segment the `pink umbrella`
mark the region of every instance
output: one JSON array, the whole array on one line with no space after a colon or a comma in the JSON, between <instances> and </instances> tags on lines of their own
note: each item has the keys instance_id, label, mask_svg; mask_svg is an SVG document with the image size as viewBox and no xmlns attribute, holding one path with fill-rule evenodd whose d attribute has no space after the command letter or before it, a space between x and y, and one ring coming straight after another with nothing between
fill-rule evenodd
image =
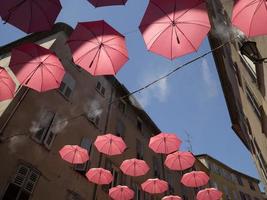
<instances>
[{"instance_id":1,"label":"pink umbrella","mask_svg":"<svg viewBox=\"0 0 267 200\"><path fill-rule=\"evenodd\" d=\"M122 154L126 148L126 144L124 142L122 138L109 133L110 134L102 135L97 137L94 143L95 146L98 150L100 152L110 156Z\"/></svg>"},{"instance_id":2,"label":"pink umbrella","mask_svg":"<svg viewBox=\"0 0 267 200\"><path fill-rule=\"evenodd\" d=\"M109 190L109 195L112 199L117 200L129 200L134 198L134 191L129 188L130 187L124 186L119 185L110 189Z\"/></svg>"},{"instance_id":3,"label":"pink umbrella","mask_svg":"<svg viewBox=\"0 0 267 200\"><path fill-rule=\"evenodd\" d=\"M161 180L157 178L153 179L149 179L147 180L143 183L141 185L142 190L148 193L152 194L156 194L163 193L168 190L168 183L165 181Z\"/></svg>"},{"instance_id":4,"label":"pink umbrella","mask_svg":"<svg viewBox=\"0 0 267 200\"><path fill-rule=\"evenodd\" d=\"M171 59L196 51L199 47L201 43L206 36L210 29L209 17L205 5L205 1L201 0L170 0L166 1L160 0L150 0L149 4L141 23L139 28L143 35L147 48L151 51L158 54Z\"/></svg>"},{"instance_id":5,"label":"pink umbrella","mask_svg":"<svg viewBox=\"0 0 267 200\"><path fill-rule=\"evenodd\" d=\"M54 89L59 88L59 87L64 76L65 72L64 68L59 60L53 52L36 44L30 43L28 44L24 44L16 48L12 49L10 65L11 70L12 70L21 84L33 89L39 92L43 92Z\"/></svg>"},{"instance_id":6,"label":"pink umbrella","mask_svg":"<svg viewBox=\"0 0 267 200\"><path fill-rule=\"evenodd\" d=\"M62 7L59 0L4 0L0 0L0 15L2 19L18 28L27 33L37 32L41 31L50 30L52 27Z\"/></svg>"},{"instance_id":7,"label":"pink umbrella","mask_svg":"<svg viewBox=\"0 0 267 200\"><path fill-rule=\"evenodd\" d=\"M124 36L119 33L103 20L99 21L78 23L74 31L70 37L68 43L70 47L73 54L73 58L75 63L93 75L115 75L121 68L125 64L128 59L128 54L127 50Z\"/></svg>"},{"instance_id":8,"label":"pink umbrella","mask_svg":"<svg viewBox=\"0 0 267 200\"><path fill-rule=\"evenodd\" d=\"M194 165L195 159L191 152L184 152L178 151L168 155L166 159L164 164L170 169L172 170L176 170L181 171L190 168Z\"/></svg>"},{"instance_id":9,"label":"pink umbrella","mask_svg":"<svg viewBox=\"0 0 267 200\"><path fill-rule=\"evenodd\" d=\"M178 196L170 195L168 196L166 196L161 199L163 200L182 200L182 198Z\"/></svg>"},{"instance_id":10,"label":"pink umbrella","mask_svg":"<svg viewBox=\"0 0 267 200\"><path fill-rule=\"evenodd\" d=\"M102 168L91 168L86 174L86 176L90 182L100 185L106 185L111 183L113 179L113 177L110 171L106 170Z\"/></svg>"},{"instance_id":11,"label":"pink umbrella","mask_svg":"<svg viewBox=\"0 0 267 200\"><path fill-rule=\"evenodd\" d=\"M232 24L237 27L242 31L249 37L261 35L266 35L267 33L267 27L265 23L265 21L267 18L267 2L263 0L237 0L239 1L235 1L235 4L233 9L232 20Z\"/></svg>"},{"instance_id":12,"label":"pink umbrella","mask_svg":"<svg viewBox=\"0 0 267 200\"><path fill-rule=\"evenodd\" d=\"M185 186L190 187L198 187L203 186L207 184L209 180L209 176L204 172L200 171L194 171L184 174L181 180L181 181Z\"/></svg>"},{"instance_id":13,"label":"pink umbrella","mask_svg":"<svg viewBox=\"0 0 267 200\"><path fill-rule=\"evenodd\" d=\"M142 176L146 174L149 170L149 167L145 161L136 159L130 159L123 161L123 162L120 167L123 173L127 175L136 177L137 176Z\"/></svg>"},{"instance_id":14,"label":"pink umbrella","mask_svg":"<svg viewBox=\"0 0 267 200\"><path fill-rule=\"evenodd\" d=\"M128 0L88 0L90 3L96 7L108 6L119 5L125 5L127 1Z\"/></svg>"},{"instance_id":15,"label":"pink umbrella","mask_svg":"<svg viewBox=\"0 0 267 200\"><path fill-rule=\"evenodd\" d=\"M65 145L59 152L60 155L62 159L72 164L81 164L87 162L89 159L88 151L87 150L80 147L76 145Z\"/></svg>"},{"instance_id":16,"label":"pink umbrella","mask_svg":"<svg viewBox=\"0 0 267 200\"><path fill-rule=\"evenodd\" d=\"M150 138L149 146L153 151L157 153L168 154L178 150L180 146L181 142L181 141L177 136L176 134L166 133L161 133L157 135Z\"/></svg>"},{"instance_id":17,"label":"pink umbrella","mask_svg":"<svg viewBox=\"0 0 267 200\"><path fill-rule=\"evenodd\" d=\"M222 195L222 192L218 190L215 188L205 188L207 189L200 190L197 195L197 200L217 200L221 199Z\"/></svg>"},{"instance_id":18,"label":"pink umbrella","mask_svg":"<svg viewBox=\"0 0 267 200\"><path fill-rule=\"evenodd\" d=\"M2 101L13 98L14 94L15 94L15 90L16 86L13 80L4 68L0 67L0 101Z\"/></svg>"}]
</instances>

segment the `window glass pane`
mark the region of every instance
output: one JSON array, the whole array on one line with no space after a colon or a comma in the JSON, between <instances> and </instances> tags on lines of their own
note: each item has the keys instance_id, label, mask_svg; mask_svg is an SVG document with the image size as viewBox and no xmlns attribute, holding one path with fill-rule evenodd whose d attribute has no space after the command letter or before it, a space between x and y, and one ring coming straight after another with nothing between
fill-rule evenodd
<instances>
[{"instance_id":1,"label":"window glass pane","mask_svg":"<svg viewBox=\"0 0 267 200\"><path fill-rule=\"evenodd\" d=\"M19 192L20 188L20 187L12 183L10 183L3 197L3 200L12 200L16 199L17 196Z\"/></svg>"},{"instance_id":2,"label":"window glass pane","mask_svg":"<svg viewBox=\"0 0 267 200\"><path fill-rule=\"evenodd\" d=\"M19 200L28 200L30 198L30 194L26 191L22 190L18 199Z\"/></svg>"}]
</instances>

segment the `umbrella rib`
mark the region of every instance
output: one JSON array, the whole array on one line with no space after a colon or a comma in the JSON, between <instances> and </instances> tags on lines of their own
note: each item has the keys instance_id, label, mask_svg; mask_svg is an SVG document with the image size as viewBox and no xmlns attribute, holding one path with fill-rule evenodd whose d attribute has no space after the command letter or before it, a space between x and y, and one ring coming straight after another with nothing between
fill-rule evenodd
<instances>
[{"instance_id":1,"label":"umbrella rib","mask_svg":"<svg viewBox=\"0 0 267 200\"><path fill-rule=\"evenodd\" d=\"M147 44L148 44L151 46L153 46L153 45L157 40L159 36L160 38L160 35L164 33L164 32L168 30L169 27L170 29L171 24L168 26L163 30L161 30L153 36ZM157 38L151 43L153 44L149 44L154 38Z\"/></svg>"},{"instance_id":2,"label":"umbrella rib","mask_svg":"<svg viewBox=\"0 0 267 200\"><path fill-rule=\"evenodd\" d=\"M116 73L114 63L113 63L111 58L107 51L106 52L105 45L103 49L104 51L108 57L112 65L113 71L115 75Z\"/></svg>"},{"instance_id":3,"label":"umbrella rib","mask_svg":"<svg viewBox=\"0 0 267 200\"><path fill-rule=\"evenodd\" d=\"M171 37L171 46L170 44L171 52L171 57L172 59L173 51L172 53L173 47L172 49L173 39L173 32L174 28L172 28Z\"/></svg>"},{"instance_id":4,"label":"umbrella rib","mask_svg":"<svg viewBox=\"0 0 267 200\"><path fill-rule=\"evenodd\" d=\"M98 42L99 46L101 43L98 38L98 37L91 29L86 26L84 26L86 30L88 30L95 38Z\"/></svg>"},{"instance_id":5,"label":"umbrella rib","mask_svg":"<svg viewBox=\"0 0 267 200\"><path fill-rule=\"evenodd\" d=\"M186 12L183 13L174 20L176 21L182 17L186 14L191 10L200 5L204 3L203 2L200 2L196 3L196 5L191 7L184 11Z\"/></svg>"},{"instance_id":6,"label":"umbrella rib","mask_svg":"<svg viewBox=\"0 0 267 200\"><path fill-rule=\"evenodd\" d=\"M210 28L210 26L205 24L201 24L200 22L194 22L184 21L180 21L176 24L192 24L204 27L209 28Z\"/></svg>"},{"instance_id":7,"label":"umbrella rib","mask_svg":"<svg viewBox=\"0 0 267 200\"><path fill-rule=\"evenodd\" d=\"M94 61L97 55L97 64L95 68L94 69L94 73L95 75L96 71L99 60L101 52L101 48L99 48L94 58Z\"/></svg>"},{"instance_id":8,"label":"umbrella rib","mask_svg":"<svg viewBox=\"0 0 267 200\"><path fill-rule=\"evenodd\" d=\"M169 16L167 12L166 12L157 4L153 1L150 2L157 7L160 11L168 17L171 22L172 20Z\"/></svg>"},{"instance_id":9,"label":"umbrella rib","mask_svg":"<svg viewBox=\"0 0 267 200\"><path fill-rule=\"evenodd\" d=\"M68 43L72 43L79 42L83 42L92 43L96 45L99 45L99 42L94 42L90 40L82 39L71 39L66 42Z\"/></svg>"},{"instance_id":10,"label":"umbrella rib","mask_svg":"<svg viewBox=\"0 0 267 200\"><path fill-rule=\"evenodd\" d=\"M117 51L126 58L128 59L128 56L124 54L124 53L117 49L108 45L105 45L106 48L109 48L114 50Z\"/></svg>"},{"instance_id":11,"label":"umbrella rib","mask_svg":"<svg viewBox=\"0 0 267 200\"><path fill-rule=\"evenodd\" d=\"M242 11L249 7L255 3L259 2L257 1L259 0L255 0L251 2L245 6L233 17L233 22L237 16L242 12L244 12Z\"/></svg>"},{"instance_id":12,"label":"umbrella rib","mask_svg":"<svg viewBox=\"0 0 267 200\"><path fill-rule=\"evenodd\" d=\"M13 12L23 4L27 1L26 0L22 0L22 1L18 3L13 7L8 10L8 14L7 17L3 16L3 19L6 18L5 21L5 23L4 24L9 21L10 17L12 16L12 12Z\"/></svg>"},{"instance_id":13,"label":"umbrella rib","mask_svg":"<svg viewBox=\"0 0 267 200\"><path fill-rule=\"evenodd\" d=\"M28 31L26 32L30 32L31 28L32 16L32 4L30 4L30 17L28 25L28 30L27 28Z\"/></svg>"},{"instance_id":14,"label":"umbrella rib","mask_svg":"<svg viewBox=\"0 0 267 200\"><path fill-rule=\"evenodd\" d=\"M9 90L13 97L13 92L7 83L1 79L0 78L0 82L2 82Z\"/></svg>"},{"instance_id":15,"label":"umbrella rib","mask_svg":"<svg viewBox=\"0 0 267 200\"><path fill-rule=\"evenodd\" d=\"M196 52L197 50L190 40L189 40L181 29L176 25L175 25L177 28L187 40L193 48Z\"/></svg>"},{"instance_id":16,"label":"umbrella rib","mask_svg":"<svg viewBox=\"0 0 267 200\"><path fill-rule=\"evenodd\" d=\"M260 7L263 2L262 0L261 3L259 3L254 12L252 18L250 22L249 30L249 34L250 36L252 22L255 15L257 11ZM265 3L265 7L266 9L266 5Z\"/></svg>"},{"instance_id":17,"label":"umbrella rib","mask_svg":"<svg viewBox=\"0 0 267 200\"><path fill-rule=\"evenodd\" d=\"M98 46L95 47L89 50L82 55L77 59L78 63L83 59L83 56L84 58L87 54L96 49L100 47Z\"/></svg>"},{"instance_id":18,"label":"umbrella rib","mask_svg":"<svg viewBox=\"0 0 267 200\"><path fill-rule=\"evenodd\" d=\"M53 25L52 23L51 25L51 22L49 20L45 10L44 10L38 2L39 1L34 1L37 6L38 8L39 6L39 8L42 12L45 17L45 18L51 28Z\"/></svg>"}]
</instances>

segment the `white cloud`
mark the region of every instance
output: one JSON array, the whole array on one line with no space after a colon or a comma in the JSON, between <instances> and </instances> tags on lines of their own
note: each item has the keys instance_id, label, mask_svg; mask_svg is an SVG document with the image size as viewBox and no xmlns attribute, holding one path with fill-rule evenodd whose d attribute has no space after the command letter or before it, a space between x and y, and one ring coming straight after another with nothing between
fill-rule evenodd
<instances>
[{"instance_id":1,"label":"white cloud","mask_svg":"<svg viewBox=\"0 0 267 200\"><path fill-rule=\"evenodd\" d=\"M163 79L158 82L143 90L143 91L136 95L136 97L142 106L145 107L152 103L153 101L157 101L161 103L166 102L169 96L170 92L170 85L168 79ZM142 87L152 82L157 79L161 76L165 74L167 71L167 69L163 67L159 68L153 68L153 71L148 70L143 73L144 74L140 76L139 82L139 86Z\"/></svg>"},{"instance_id":2,"label":"white cloud","mask_svg":"<svg viewBox=\"0 0 267 200\"><path fill-rule=\"evenodd\" d=\"M213 76L210 69L209 65L206 59L203 59L201 65L201 67L202 77L205 83L205 84L207 87L208 96L211 97L216 97L218 94L217 86L216 81Z\"/></svg>"}]
</instances>

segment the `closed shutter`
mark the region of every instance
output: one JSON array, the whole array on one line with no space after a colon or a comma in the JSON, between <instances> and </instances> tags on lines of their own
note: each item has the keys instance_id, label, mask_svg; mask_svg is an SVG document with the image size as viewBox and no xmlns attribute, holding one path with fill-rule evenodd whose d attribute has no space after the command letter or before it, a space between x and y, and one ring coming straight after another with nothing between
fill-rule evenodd
<instances>
[{"instance_id":1,"label":"closed shutter","mask_svg":"<svg viewBox=\"0 0 267 200\"><path fill-rule=\"evenodd\" d=\"M30 169L28 167L21 165L18 168L18 169L14 178L13 183L18 186L21 187L23 186L30 171Z\"/></svg>"},{"instance_id":2,"label":"closed shutter","mask_svg":"<svg viewBox=\"0 0 267 200\"><path fill-rule=\"evenodd\" d=\"M87 137L83 137L81 143L81 145L80 145L82 148L87 149L89 155L90 155L92 143L92 140L91 139ZM89 165L89 161L83 164L79 164L75 165L75 169L76 171L85 172L87 169Z\"/></svg>"},{"instance_id":3,"label":"closed shutter","mask_svg":"<svg viewBox=\"0 0 267 200\"><path fill-rule=\"evenodd\" d=\"M118 120L116 130L116 134L121 137L124 138L124 137L125 133L124 135L125 131L125 126L123 122L124 121Z\"/></svg>"},{"instance_id":4,"label":"closed shutter","mask_svg":"<svg viewBox=\"0 0 267 200\"><path fill-rule=\"evenodd\" d=\"M28 178L24 185L24 189L28 192L32 194L34 190L36 184L38 180L40 175L39 172L37 172L33 170L29 173Z\"/></svg>"}]
</instances>

